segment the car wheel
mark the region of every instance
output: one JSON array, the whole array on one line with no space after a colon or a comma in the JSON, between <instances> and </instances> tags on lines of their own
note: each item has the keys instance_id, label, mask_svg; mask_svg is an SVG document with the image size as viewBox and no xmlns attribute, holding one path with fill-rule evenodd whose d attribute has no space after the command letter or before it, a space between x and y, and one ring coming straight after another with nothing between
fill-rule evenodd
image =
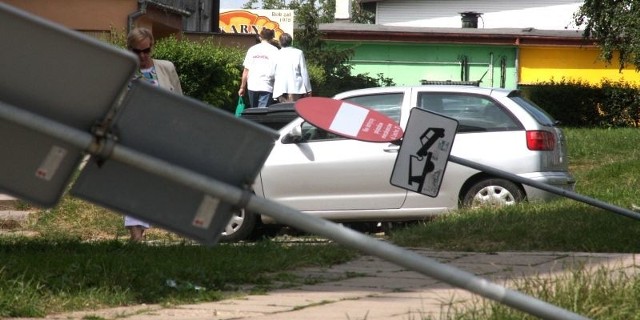
<instances>
[{"instance_id":1,"label":"car wheel","mask_svg":"<svg viewBox=\"0 0 640 320\"><path fill-rule=\"evenodd\" d=\"M222 242L235 242L247 239L251 236L256 226L257 218L256 214L250 212L243 208L244 209L235 209L233 213L229 222L222 233L220 240Z\"/></svg>"},{"instance_id":2,"label":"car wheel","mask_svg":"<svg viewBox=\"0 0 640 320\"><path fill-rule=\"evenodd\" d=\"M517 185L510 181L502 179L486 179L476 183L468 190L463 199L463 207L467 208L490 207L496 207L506 205L513 205L521 202L524 200L525 196L523 192Z\"/></svg>"}]
</instances>

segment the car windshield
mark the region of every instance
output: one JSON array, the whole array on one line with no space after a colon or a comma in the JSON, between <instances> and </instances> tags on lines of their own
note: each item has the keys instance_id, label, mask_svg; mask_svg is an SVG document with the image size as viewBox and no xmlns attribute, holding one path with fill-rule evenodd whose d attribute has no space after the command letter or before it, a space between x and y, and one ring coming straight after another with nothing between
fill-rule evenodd
<instances>
[{"instance_id":1,"label":"car windshield","mask_svg":"<svg viewBox=\"0 0 640 320\"><path fill-rule=\"evenodd\" d=\"M508 97L519 105L535 118L538 123L545 126L553 126L557 123L555 119L545 111L533 102L523 97L518 94L510 94Z\"/></svg>"}]
</instances>

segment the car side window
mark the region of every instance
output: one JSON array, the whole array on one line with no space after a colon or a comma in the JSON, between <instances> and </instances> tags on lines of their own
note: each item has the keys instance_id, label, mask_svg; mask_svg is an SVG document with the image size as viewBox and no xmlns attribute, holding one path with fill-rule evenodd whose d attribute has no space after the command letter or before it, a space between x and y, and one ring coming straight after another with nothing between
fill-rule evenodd
<instances>
[{"instance_id":1,"label":"car side window","mask_svg":"<svg viewBox=\"0 0 640 320\"><path fill-rule=\"evenodd\" d=\"M401 121L400 120L401 108L404 96L404 93L385 93L381 94L376 94L359 96L349 97L342 100L345 101L372 109L382 113L386 115L397 122Z\"/></svg>"},{"instance_id":2,"label":"car side window","mask_svg":"<svg viewBox=\"0 0 640 320\"><path fill-rule=\"evenodd\" d=\"M341 100L348 102L375 110L384 114L399 123L402 103L404 97L404 93L385 93L351 97L343 99ZM316 127L306 121L301 124L302 138L303 140L309 142L326 140L345 139L342 137L322 129Z\"/></svg>"},{"instance_id":3,"label":"car side window","mask_svg":"<svg viewBox=\"0 0 640 320\"><path fill-rule=\"evenodd\" d=\"M459 121L458 132L477 132L506 131L519 130L521 125L510 112L496 102L487 97L461 93L444 93L422 92L418 94L418 107L424 109L435 112Z\"/></svg>"},{"instance_id":4,"label":"car side window","mask_svg":"<svg viewBox=\"0 0 640 320\"><path fill-rule=\"evenodd\" d=\"M304 120L301 125L301 129L302 137L303 141L308 142L338 139L343 138L335 134L322 129L315 126Z\"/></svg>"}]
</instances>

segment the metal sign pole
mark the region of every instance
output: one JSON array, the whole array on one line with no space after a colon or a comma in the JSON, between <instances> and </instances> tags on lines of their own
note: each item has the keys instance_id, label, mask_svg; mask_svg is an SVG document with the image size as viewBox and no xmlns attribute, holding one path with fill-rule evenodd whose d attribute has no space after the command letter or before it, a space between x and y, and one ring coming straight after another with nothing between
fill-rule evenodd
<instances>
[{"instance_id":1,"label":"metal sign pole","mask_svg":"<svg viewBox=\"0 0 640 320\"><path fill-rule=\"evenodd\" d=\"M589 319L582 316L537 299L499 285L469 273L441 263L413 252L382 241L377 240L332 222L308 215L265 199L253 196L246 207L268 215L277 220L300 229L329 238L341 244L381 258L396 264L482 296L538 317L545 319Z\"/></svg>"},{"instance_id":2,"label":"metal sign pole","mask_svg":"<svg viewBox=\"0 0 640 320\"><path fill-rule=\"evenodd\" d=\"M116 144L109 158L129 164L147 172L162 176L198 189L229 203L245 206L250 210L268 215L281 222L302 230L329 238L341 244L381 258L415 271L504 304L533 315L546 319L570 320L588 319L579 315L540 300L496 284L472 274L438 262L410 251L372 238L332 222L311 216L269 200L252 195L248 191L226 184L164 161ZM90 153L98 153L102 147L94 141L92 135L7 104L0 102L0 117L32 129L60 139L86 150Z\"/></svg>"},{"instance_id":3,"label":"metal sign pole","mask_svg":"<svg viewBox=\"0 0 640 320\"><path fill-rule=\"evenodd\" d=\"M524 184L546 191L556 194L578 201L597 207L634 219L640 220L640 214L630 210L588 197L579 194L574 192L526 178L501 170L451 155L449 155L449 161L501 177L507 179Z\"/></svg>"},{"instance_id":4,"label":"metal sign pole","mask_svg":"<svg viewBox=\"0 0 640 320\"><path fill-rule=\"evenodd\" d=\"M95 138L90 133L81 131L74 128L55 121L53 121L39 115L0 101L0 119L4 119L34 130L69 143L79 148L81 148L90 152L95 151L91 146Z\"/></svg>"},{"instance_id":5,"label":"metal sign pole","mask_svg":"<svg viewBox=\"0 0 640 320\"><path fill-rule=\"evenodd\" d=\"M186 108L197 121L179 119L190 123L170 122L173 127L167 136L179 132L184 137L203 135L197 128L189 129L192 124L216 119L226 132L248 129L253 134L244 136L246 141L256 143L256 139L272 142L276 134L216 111L214 116L201 102L159 91L155 93L132 83L126 100L133 108L123 108L117 98L130 83L137 63L135 56L0 2L0 27L11 32L0 32L3 42L21 44L21 39L30 38L32 43L12 46L0 52L3 61L10 61L3 70L7 80L0 87L0 120L2 132L17 139L20 148L7 149L6 155L14 158L5 171L13 170L22 174L17 178L7 179L0 188L9 188L34 202L49 205L58 200L85 152L102 162L84 167L82 174L87 173L89 168L107 169L135 176L131 181L145 187L154 185L147 180L159 179L162 191L191 187L198 192L185 191L185 198L176 198L175 204L199 205L191 210L176 210L176 215L161 215L153 208L144 212L154 212L153 218L168 225L190 227L184 234L210 236L213 244L221 232L212 232L211 225L222 228L227 222L230 206L244 207L270 216L281 222L303 230L324 236L346 246L357 249L545 319L586 319L581 316L526 295L517 292L404 249L374 239L336 224L300 212L254 195L248 190L241 189L240 184L251 183L271 145L252 146L248 143L242 144L245 148L232 153L214 152L197 153L175 141L171 145L158 136L153 127L174 114L184 115ZM95 193L102 195L101 189L85 188L78 193L106 205L133 210L158 200L156 190L145 190L136 195L127 194L119 199L124 202L116 204L113 198L96 199ZM121 142L116 142L114 137L88 133L89 128L114 108L118 107ZM226 139L205 145L223 148L237 147L236 141ZM45 85L34 87L29 74L46 69L41 75ZM150 121L144 112L148 106L165 108ZM79 72L72 67L87 59L97 62ZM85 185L103 187L101 183L93 183L100 175L87 174ZM123 182L125 177L116 174L108 176L108 183ZM209 168L227 167L239 172L209 172ZM245 157L254 163L239 165L233 161ZM148 120L149 127L137 125L141 118ZM157 149L177 151L169 156ZM73 187L81 185L82 173ZM34 53L24 60L25 52ZM135 169L123 168L120 164L128 165ZM194 159L205 163L193 163ZM19 160L31 160L24 164ZM185 158L174 157L177 153Z\"/></svg>"}]
</instances>

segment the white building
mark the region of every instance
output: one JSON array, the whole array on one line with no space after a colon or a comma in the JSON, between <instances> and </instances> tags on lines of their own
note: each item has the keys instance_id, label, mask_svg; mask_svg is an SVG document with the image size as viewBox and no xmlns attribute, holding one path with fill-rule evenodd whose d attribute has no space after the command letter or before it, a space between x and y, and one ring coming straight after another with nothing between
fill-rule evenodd
<instances>
[{"instance_id":1,"label":"white building","mask_svg":"<svg viewBox=\"0 0 640 320\"><path fill-rule=\"evenodd\" d=\"M532 28L542 30L562 30L566 29L575 30L579 29L573 24L573 15L584 1L568 0L415 0L363 0L362 3L368 7L375 7L376 19L376 24L390 26L421 27L436 27L457 28L462 26L461 12L473 12L480 13L476 28Z\"/></svg>"}]
</instances>

